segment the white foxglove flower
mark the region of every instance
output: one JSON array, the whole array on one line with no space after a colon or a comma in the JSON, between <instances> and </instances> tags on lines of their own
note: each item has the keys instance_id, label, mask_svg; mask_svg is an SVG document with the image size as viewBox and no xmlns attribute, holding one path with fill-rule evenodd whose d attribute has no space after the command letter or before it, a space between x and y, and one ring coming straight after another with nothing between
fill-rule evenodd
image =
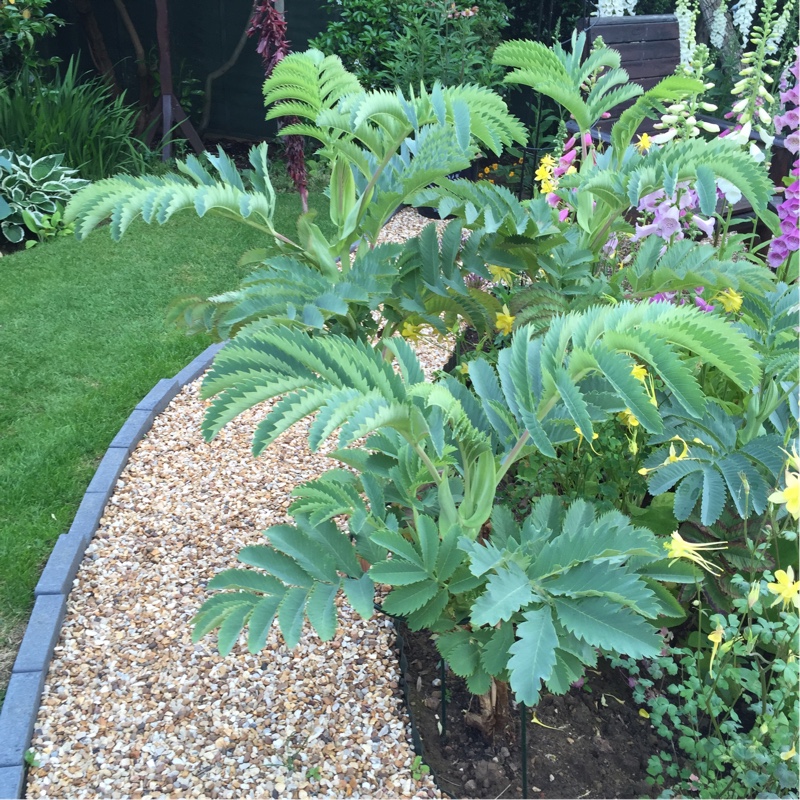
<instances>
[{"instance_id":1,"label":"white foxglove flower","mask_svg":"<svg viewBox=\"0 0 800 800\"><path fill-rule=\"evenodd\" d=\"M765 144L767 149L771 150L775 137L774 135L770 133L767 129L763 128L759 128L759 134L762 140Z\"/></svg>"},{"instance_id":2,"label":"white foxglove flower","mask_svg":"<svg viewBox=\"0 0 800 800\"><path fill-rule=\"evenodd\" d=\"M766 157L764 153L758 146L755 142L751 142L749 151L752 158L758 163L764 162Z\"/></svg>"},{"instance_id":3,"label":"white foxglove flower","mask_svg":"<svg viewBox=\"0 0 800 800\"><path fill-rule=\"evenodd\" d=\"M770 35L765 45L766 53L773 54L777 52L785 34L794 8L794 1L790 0L786 5L781 14L774 24Z\"/></svg>"},{"instance_id":4,"label":"white foxglove flower","mask_svg":"<svg viewBox=\"0 0 800 800\"><path fill-rule=\"evenodd\" d=\"M742 38L743 47L747 47L748 38L750 31L757 4L756 0L740 0L733 8L733 23L739 31Z\"/></svg>"},{"instance_id":5,"label":"white foxglove flower","mask_svg":"<svg viewBox=\"0 0 800 800\"><path fill-rule=\"evenodd\" d=\"M716 181L717 187L729 204L734 205L742 199L742 192L731 182L723 178L717 178Z\"/></svg>"},{"instance_id":6,"label":"white foxglove flower","mask_svg":"<svg viewBox=\"0 0 800 800\"><path fill-rule=\"evenodd\" d=\"M705 121L701 121L697 124L705 131L709 133L720 133L720 128L718 124L712 123Z\"/></svg>"},{"instance_id":7,"label":"white foxglove flower","mask_svg":"<svg viewBox=\"0 0 800 800\"><path fill-rule=\"evenodd\" d=\"M658 135L650 137L651 141L656 144L662 144L667 142L674 138L677 134L677 129L672 129L670 130Z\"/></svg>"},{"instance_id":8,"label":"white foxglove flower","mask_svg":"<svg viewBox=\"0 0 800 800\"><path fill-rule=\"evenodd\" d=\"M727 26L726 13L726 0L721 0L714 13L711 24L709 34L711 44L718 49L722 49L725 41L725 35Z\"/></svg>"}]
</instances>

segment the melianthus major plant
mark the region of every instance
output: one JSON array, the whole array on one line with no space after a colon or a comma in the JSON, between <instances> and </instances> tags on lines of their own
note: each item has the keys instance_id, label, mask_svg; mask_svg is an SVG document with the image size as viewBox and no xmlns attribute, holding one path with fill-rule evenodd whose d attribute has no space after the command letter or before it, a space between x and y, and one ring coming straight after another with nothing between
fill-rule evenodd
<instances>
[{"instance_id":1,"label":"melianthus major plant","mask_svg":"<svg viewBox=\"0 0 800 800\"><path fill-rule=\"evenodd\" d=\"M522 521L495 500L500 482L518 460L536 451L554 459L557 445L581 435L591 440L594 425L627 408L635 412L648 432L663 431L662 417L633 370L640 361L662 378L673 400L691 417L700 418L707 404L694 375L692 359L700 357L745 390L759 381L758 362L745 337L722 320L690 308L625 303L557 317L543 337L524 327L500 354L496 371L482 358L469 363L471 390L448 375L429 383L409 345L399 338L386 343L400 373L374 347L339 336L319 336L284 328L263 328L238 336L221 352L203 385L203 395L213 397L203 429L209 439L243 410L270 398L280 397L256 431L253 452L258 453L298 420L314 414L308 437L313 451L339 430L337 457L357 471L335 469L297 488L290 511L296 523L266 530L267 544L243 549L239 559L258 570L229 570L212 579L208 588L225 590L205 602L195 620L195 639L219 627L219 651L228 653L245 626L251 651L261 649L276 615L287 644L297 643L305 617L324 640L336 633L336 595L342 590L360 615L371 616L377 582L393 588L381 605L385 612L406 617L411 628L427 628L438 634L437 648L475 694L484 695L484 713L473 723L489 734L503 717L487 700L492 685L509 685L520 702L536 704L543 681L552 692L563 692L597 656L596 648L640 657L657 653L661 643L650 620L675 610L675 602L657 580L694 581L693 571L667 564L656 536L617 512L598 514L589 502L578 500L565 510L557 497L542 497ZM332 521L341 514L348 518L347 533Z\"/></svg>"},{"instance_id":2,"label":"melianthus major plant","mask_svg":"<svg viewBox=\"0 0 800 800\"><path fill-rule=\"evenodd\" d=\"M402 273L396 248L360 252L351 271L350 250L362 238L373 249L379 232L396 208L422 188L440 182L445 176L468 166L479 145L499 154L504 146L524 140L525 130L498 95L478 86L443 87L439 84L406 97L403 92L365 91L337 58L312 50L287 56L276 67L264 86L269 118L294 117L301 121L282 128L282 135L302 135L320 142L319 156L331 164L330 214L337 231L329 242L309 215L300 216L296 241L276 232L272 223L275 199L267 170L266 145L250 151L252 169L241 175L224 153L206 156L210 170L193 156L178 165L179 175L135 178L124 176L97 182L76 197L67 210L67 222L74 221L80 238L110 217L112 238L119 239L134 219L163 223L180 210L193 209L201 216L213 211L263 230L267 239L264 250L246 254L247 263L262 263L239 290L189 311L193 320L218 328L223 336L247 322L268 321L320 329L327 325L355 337L375 331L371 310L392 297L401 298L410 292L409 304L424 310L428 297L421 282L407 290L409 283L387 278ZM330 287L326 293L308 291L322 280ZM277 247L279 259L268 258ZM277 302L275 287L283 287Z\"/></svg>"}]
</instances>

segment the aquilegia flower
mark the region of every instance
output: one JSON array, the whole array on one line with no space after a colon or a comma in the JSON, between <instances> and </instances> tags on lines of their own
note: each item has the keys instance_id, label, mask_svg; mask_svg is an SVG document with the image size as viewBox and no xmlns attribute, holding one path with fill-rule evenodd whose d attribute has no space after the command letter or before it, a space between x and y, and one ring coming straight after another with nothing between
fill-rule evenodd
<instances>
[{"instance_id":1,"label":"aquilegia flower","mask_svg":"<svg viewBox=\"0 0 800 800\"><path fill-rule=\"evenodd\" d=\"M717 293L714 299L720 302L724 309L728 313L737 313L741 308L743 300L742 295L731 288L728 288Z\"/></svg>"},{"instance_id":2,"label":"aquilegia flower","mask_svg":"<svg viewBox=\"0 0 800 800\"><path fill-rule=\"evenodd\" d=\"M788 566L786 571L778 569L774 574L776 581L775 583L768 583L767 587L771 593L777 595L777 599L772 603L772 607L780 602L784 609L790 604L794 605L796 608L800 608L800 581L794 581L794 574L792 566Z\"/></svg>"},{"instance_id":3,"label":"aquilegia flower","mask_svg":"<svg viewBox=\"0 0 800 800\"><path fill-rule=\"evenodd\" d=\"M420 339L423 326L422 324L413 324L406 320L403 324L401 331L401 336L408 341L415 342Z\"/></svg>"},{"instance_id":4,"label":"aquilegia flower","mask_svg":"<svg viewBox=\"0 0 800 800\"><path fill-rule=\"evenodd\" d=\"M800 517L800 474L786 470L785 475L785 489L773 492L768 498L768 502L779 504L785 504L787 512L796 520Z\"/></svg>"},{"instance_id":5,"label":"aquilegia flower","mask_svg":"<svg viewBox=\"0 0 800 800\"><path fill-rule=\"evenodd\" d=\"M509 311L508 306L504 305L501 312L496 312L496 321L495 325L498 331L506 335L511 334L515 318Z\"/></svg>"},{"instance_id":6,"label":"aquilegia flower","mask_svg":"<svg viewBox=\"0 0 800 800\"><path fill-rule=\"evenodd\" d=\"M668 557L672 559L671 563L682 558L693 562L713 575L717 576L722 573L721 569L707 560L702 553L706 551L727 549L727 544L701 543L695 543L684 540L676 530L671 536L671 540L664 543L664 547L668 552Z\"/></svg>"}]
</instances>

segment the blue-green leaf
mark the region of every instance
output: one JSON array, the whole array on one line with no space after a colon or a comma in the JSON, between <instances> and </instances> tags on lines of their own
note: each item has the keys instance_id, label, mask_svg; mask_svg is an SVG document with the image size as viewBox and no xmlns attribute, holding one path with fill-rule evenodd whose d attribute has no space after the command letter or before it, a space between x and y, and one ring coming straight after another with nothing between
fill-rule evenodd
<instances>
[{"instance_id":1,"label":"blue-green leaf","mask_svg":"<svg viewBox=\"0 0 800 800\"><path fill-rule=\"evenodd\" d=\"M511 686L518 702L522 702L529 706L536 706L542 681L548 679L556 662L555 649L559 643L549 607L545 607L528 611L523 616L526 621L517 626L518 639L509 649L511 656L508 662Z\"/></svg>"},{"instance_id":2,"label":"blue-green leaf","mask_svg":"<svg viewBox=\"0 0 800 800\"><path fill-rule=\"evenodd\" d=\"M534 596L528 576L517 564L513 563L501 568L489 577L484 592L473 604L471 611L472 624L478 626L495 625L502 620L509 620L513 614L530 603Z\"/></svg>"}]
</instances>

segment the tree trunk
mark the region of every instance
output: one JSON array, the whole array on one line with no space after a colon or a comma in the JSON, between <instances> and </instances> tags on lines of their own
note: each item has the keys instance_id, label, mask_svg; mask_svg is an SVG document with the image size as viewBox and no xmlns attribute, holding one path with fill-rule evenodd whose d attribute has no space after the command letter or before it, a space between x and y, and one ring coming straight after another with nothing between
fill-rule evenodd
<instances>
[{"instance_id":1,"label":"tree trunk","mask_svg":"<svg viewBox=\"0 0 800 800\"><path fill-rule=\"evenodd\" d=\"M115 96L120 95L120 88L116 78L115 70L107 49L104 37L100 29L91 4L91 0L72 0L87 39L88 45L92 60L97 70L103 78Z\"/></svg>"},{"instance_id":2,"label":"tree trunk","mask_svg":"<svg viewBox=\"0 0 800 800\"><path fill-rule=\"evenodd\" d=\"M734 26L730 12L726 10L725 14L726 24L725 36L722 51L724 65L730 65L730 68L737 72L740 67L741 49L737 30ZM707 32L711 30L713 20L716 10L721 3L727 5L727 0L699 0L699 4L703 23ZM703 39L707 39L707 34Z\"/></svg>"},{"instance_id":3,"label":"tree trunk","mask_svg":"<svg viewBox=\"0 0 800 800\"><path fill-rule=\"evenodd\" d=\"M491 743L496 736L505 737L510 722L509 715L509 688L507 683L492 679L492 685L490 691L483 695L478 696L479 708L477 712L467 712L464 718L465 724L480 731L487 742Z\"/></svg>"},{"instance_id":4,"label":"tree trunk","mask_svg":"<svg viewBox=\"0 0 800 800\"><path fill-rule=\"evenodd\" d=\"M145 51L140 38L123 0L113 0L133 46L139 86L138 106L140 110L136 125L135 134L139 135L143 132L149 112L154 102L153 89L153 82L147 64Z\"/></svg>"}]
</instances>

